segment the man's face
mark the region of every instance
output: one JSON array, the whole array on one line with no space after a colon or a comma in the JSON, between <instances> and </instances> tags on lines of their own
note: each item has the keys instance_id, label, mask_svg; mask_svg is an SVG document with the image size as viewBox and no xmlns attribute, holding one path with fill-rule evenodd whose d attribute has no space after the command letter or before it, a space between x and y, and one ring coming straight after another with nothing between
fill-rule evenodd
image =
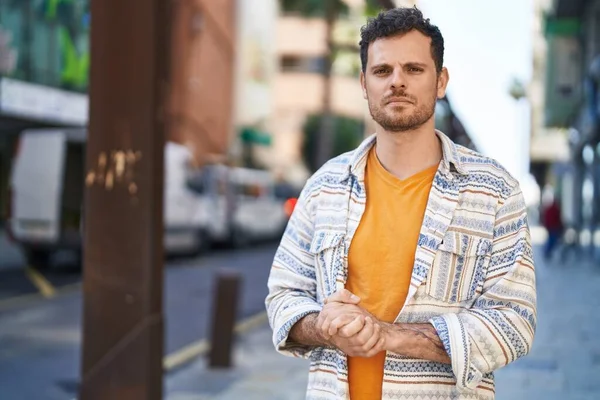
<instances>
[{"instance_id":1,"label":"man's face","mask_svg":"<svg viewBox=\"0 0 600 400\"><path fill-rule=\"evenodd\" d=\"M369 109L374 120L387 131L394 132L401 132L418 128L428 121L433 117L437 98L442 98L445 94L448 78L448 71L444 68L441 73L437 74L434 61L431 54L431 39L418 31L414 30L402 35L378 39L370 44L368 51L368 60L365 73L361 75L361 83L364 97L368 100Z\"/></svg>"}]
</instances>

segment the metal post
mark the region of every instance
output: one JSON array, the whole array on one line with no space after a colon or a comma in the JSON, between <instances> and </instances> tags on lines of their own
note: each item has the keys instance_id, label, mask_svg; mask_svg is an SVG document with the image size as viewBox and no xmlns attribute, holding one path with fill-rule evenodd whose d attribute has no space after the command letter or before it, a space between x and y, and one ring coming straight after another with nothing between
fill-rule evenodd
<instances>
[{"instance_id":1,"label":"metal post","mask_svg":"<svg viewBox=\"0 0 600 400\"><path fill-rule=\"evenodd\" d=\"M82 377L80 396L81 400L108 399L162 399L163 322L162 305L163 271L163 225L162 208L163 194L164 110L167 86L169 12L167 0L92 0L91 9L92 20L90 94L90 127L88 136L84 228L84 299Z\"/></svg>"},{"instance_id":2,"label":"metal post","mask_svg":"<svg viewBox=\"0 0 600 400\"><path fill-rule=\"evenodd\" d=\"M227 368L231 366L231 352L233 343L235 319L236 319L240 281L240 277L238 273L231 271L223 271L217 276L216 283L216 289L214 299L212 322L211 347L209 356L210 360L209 363L210 367L216 367Z\"/></svg>"}]
</instances>

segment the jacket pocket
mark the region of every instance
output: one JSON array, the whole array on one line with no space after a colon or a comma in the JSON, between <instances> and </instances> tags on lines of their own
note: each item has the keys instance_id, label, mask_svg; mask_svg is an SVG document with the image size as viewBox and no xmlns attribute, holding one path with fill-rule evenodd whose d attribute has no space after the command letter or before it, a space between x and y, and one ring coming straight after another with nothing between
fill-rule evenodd
<instances>
[{"instance_id":1,"label":"jacket pocket","mask_svg":"<svg viewBox=\"0 0 600 400\"><path fill-rule=\"evenodd\" d=\"M345 270L346 257L345 252L345 232L325 231L315 231L309 250L314 256L315 267L317 274L317 301L322 304L325 298L329 296L335 292L340 284L343 285Z\"/></svg>"},{"instance_id":2,"label":"jacket pocket","mask_svg":"<svg viewBox=\"0 0 600 400\"><path fill-rule=\"evenodd\" d=\"M427 294L446 303L459 303L473 299L481 290L490 259L492 243L489 239L454 231L448 231L445 236L437 251L427 279L426 288Z\"/></svg>"}]
</instances>

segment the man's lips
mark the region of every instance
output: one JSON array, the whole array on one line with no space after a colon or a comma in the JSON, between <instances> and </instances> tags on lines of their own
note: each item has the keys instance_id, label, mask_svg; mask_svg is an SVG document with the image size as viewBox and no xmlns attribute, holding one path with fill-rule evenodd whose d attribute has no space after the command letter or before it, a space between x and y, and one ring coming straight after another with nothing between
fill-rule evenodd
<instances>
[{"instance_id":1,"label":"man's lips","mask_svg":"<svg viewBox=\"0 0 600 400\"><path fill-rule=\"evenodd\" d=\"M406 98L391 98L393 99L388 99L386 102L386 104L402 103L406 104L405 103L413 104L414 103L410 100Z\"/></svg>"}]
</instances>

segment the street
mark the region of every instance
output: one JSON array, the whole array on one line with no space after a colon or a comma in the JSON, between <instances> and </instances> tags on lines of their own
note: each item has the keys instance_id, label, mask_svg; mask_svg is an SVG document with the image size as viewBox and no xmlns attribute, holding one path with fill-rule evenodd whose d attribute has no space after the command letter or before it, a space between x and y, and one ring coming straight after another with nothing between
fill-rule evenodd
<instances>
[{"instance_id":1,"label":"street","mask_svg":"<svg viewBox=\"0 0 600 400\"><path fill-rule=\"evenodd\" d=\"M10 241L7 235L5 230L0 227L0 270L2 270L18 268L23 265L24 259L20 252Z\"/></svg>"},{"instance_id":2,"label":"street","mask_svg":"<svg viewBox=\"0 0 600 400\"><path fill-rule=\"evenodd\" d=\"M496 392L498 400L564 399L587 400L600 399L600 341L596 334L600 328L600 298L596 295L600 283L600 267L590 260L573 258L564 263L559 261L545 262L541 256L539 245L543 239L535 233L538 286L538 327L531 354L496 372ZM34 294L35 288L25 277L22 269L6 269L0 273L0 373L1 400L28 399L71 400L76 396L79 382L81 302L81 295L77 284L80 274L69 265L42 273L57 286L57 295L49 300ZM198 258L168 260L166 267L165 301L166 339L165 355L172 355L188 345L207 337L210 324L213 282L220 268L230 268L240 272L243 277L238 322L263 312L267 276L276 245L272 242L237 251L219 250ZM202 357L164 374L165 398L170 400L193 399L302 399L307 381L307 361L282 357L273 350L270 330L264 319L236 337L234 350L234 367L227 370L208 370L206 358ZM14 284L18 293L31 292L23 300L11 301L9 286Z\"/></svg>"},{"instance_id":3,"label":"street","mask_svg":"<svg viewBox=\"0 0 600 400\"><path fill-rule=\"evenodd\" d=\"M70 399L76 396L79 382L79 367L80 361L82 296L77 286L72 287L72 283L78 280L79 274L71 269L52 271L43 274L53 277L54 281L70 281L71 287L63 294L57 286L57 295L49 300L39 296L22 301L10 302L10 285L17 287L19 294L32 291L31 284L27 290L27 282L22 269L11 268L0 272L0 360L0 398L4 400L39 399L57 400ZM165 356L173 353L187 345L207 337L210 325L213 282L218 271L223 268L239 271L242 277L242 292L239 299L238 320L263 312L266 293L266 280L276 245L271 243L258 245L242 250L219 250L198 258L169 260L165 269ZM11 282L3 276L11 276Z\"/></svg>"},{"instance_id":4,"label":"street","mask_svg":"<svg viewBox=\"0 0 600 400\"><path fill-rule=\"evenodd\" d=\"M567 263L544 262L538 245L535 252L538 294L538 326L532 349L529 355L496 372L496 400L600 400L600 340L596 334L600 329L600 298L597 294L600 286L600 266L589 260L574 259ZM205 360L199 360L169 376L166 381L167 400L189 400L193 399L230 400L243 398L247 400L278 399L284 400L303 399L307 383L309 365L307 361L281 356L273 350L270 328L266 325L237 339L234 369L222 371L207 369Z\"/></svg>"}]
</instances>

